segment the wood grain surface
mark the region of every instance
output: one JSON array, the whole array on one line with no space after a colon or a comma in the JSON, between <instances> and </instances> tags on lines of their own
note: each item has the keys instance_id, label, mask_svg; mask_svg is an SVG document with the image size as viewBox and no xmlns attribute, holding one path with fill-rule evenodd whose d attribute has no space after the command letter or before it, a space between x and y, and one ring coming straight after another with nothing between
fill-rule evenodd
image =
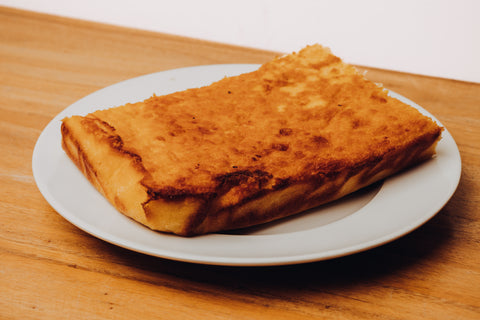
<instances>
[{"instance_id":1,"label":"wood grain surface","mask_svg":"<svg viewBox=\"0 0 480 320\"><path fill-rule=\"evenodd\" d=\"M0 319L436 319L480 319L480 84L462 82L368 68L368 77L413 100L434 114L449 130L458 144L462 159L462 176L458 189L448 204L430 221L405 237L370 251L332 260L308 264L274 267L223 267L191 264L161 259L126 250L104 242L76 228L53 210L39 192L32 176L31 161L34 145L41 131L54 116L75 101L98 89L132 77L173 68L218 63L262 63L274 57L275 53L63 18L0 7L0 265Z\"/></svg>"}]
</instances>

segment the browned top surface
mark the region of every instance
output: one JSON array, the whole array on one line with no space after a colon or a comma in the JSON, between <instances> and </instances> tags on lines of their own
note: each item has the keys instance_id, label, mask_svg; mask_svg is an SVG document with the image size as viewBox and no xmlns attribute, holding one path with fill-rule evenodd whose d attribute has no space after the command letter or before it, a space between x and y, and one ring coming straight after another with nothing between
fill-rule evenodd
<instances>
[{"instance_id":1,"label":"browned top surface","mask_svg":"<svg viewBox=\"0 0 480 320\"><path fill-rule=\"evenodd\" d=\"M38 191L32 176L31 157L34 144L46 124L64 108L93 91L114 83L140 75L178 67L220 63L263 63L274 57L273 53L72 20L8 9L0 7L0 148L0 288L0 319L186 319L354 319L478 319L480 314L480 172L480 84L462 82L373 69L368 69L368 77L413 100L435 115L456 139L462 158L462 176L458 189L450 201L431 221L412 233L388 245L344 258L303 265L256 268L232 268L205 266L168 261L119 248L82 232L53 210Z\"/></svg>"},{"instance_id":2,"label":"browned top surface","mask_svg":"<svg viewBox=\"0 0 480 320\"><path fill-rule=\"evenodd\" d=\"M437 125L414 109L388 96L386 91L364 78L352 67L344 63L322 46L308 46L298 53L279 58L265 64L257 71L235 77L225 78L207 87L192 89L160 97L155 96L143 102L96 112L89 116L106 122L122 140L122 150L139 156L148 174L146 185L161 192L172 192L172 186L179 192L198 193L213 192L226 175L248 173L251 181L246 187L249 194L260 188L274 188L285 181L301 181L324 172L362 165L394 149L404 148L425 135L434 136L440 131Z\"/></svg>"}]
</instances>

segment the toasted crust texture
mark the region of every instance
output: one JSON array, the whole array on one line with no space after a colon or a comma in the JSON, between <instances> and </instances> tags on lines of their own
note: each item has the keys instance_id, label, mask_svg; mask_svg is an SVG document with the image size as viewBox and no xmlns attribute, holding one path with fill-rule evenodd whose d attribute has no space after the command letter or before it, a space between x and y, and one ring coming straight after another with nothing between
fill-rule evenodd
<instances>
[{"instance_id":1,"label":"toasted crust texture","mask_svg":"<svg viewBox=\"0 0 480 320\"><path fill-rule=\"evenodd\" d=\"M389 96L385 89L371 82L322 46L314 45L292 54L277 58L261 66L257 71L223 79L208 86L150 98L144 101L94 112L86 116L74 116L64 119L62 125L62 145L67 154L90 181L119 211L152 229L187 236L250 226L278 219L339 198L433 156L443 128L413 108Z\"/></svg>"}]
</instances>

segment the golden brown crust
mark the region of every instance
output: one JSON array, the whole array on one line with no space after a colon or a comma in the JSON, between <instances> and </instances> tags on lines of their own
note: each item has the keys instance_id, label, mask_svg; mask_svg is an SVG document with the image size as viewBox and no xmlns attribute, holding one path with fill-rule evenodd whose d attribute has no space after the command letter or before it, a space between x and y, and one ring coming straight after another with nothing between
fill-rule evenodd
<instances>
[{"instance_id":1,"label":"golden brown crust","mask_svg":"<svg viewBox=\"0 0 480 320\"><path fill-rule=\"evenodd\" d=\"M248 226L277 219L335 199L432 156L442 129L430 119L421 115L418 111L389 96L386 90L370 82L322 46L310 46L297 53L273 60L254 72L221 80L207 87L183 91L160 97L154 96L142 102L95 112L84 117L65 118L62 127L63 145L66 152L89 179L121 212L154 229L184 235L190 235Z\"/></svg>"}]
</instances>

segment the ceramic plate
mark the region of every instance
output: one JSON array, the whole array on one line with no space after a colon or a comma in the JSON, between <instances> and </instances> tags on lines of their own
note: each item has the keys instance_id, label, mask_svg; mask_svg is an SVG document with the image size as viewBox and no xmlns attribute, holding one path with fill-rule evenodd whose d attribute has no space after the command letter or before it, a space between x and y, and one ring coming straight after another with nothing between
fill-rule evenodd
<instances>
[{"instance_id":1,"label":"ceramic plate","mask_svg":"<svg viewBox=\"0 0 480 320\"><path fill-rule=\"evenodd\" d=\"M41 134L34 149L32 164L35 181L44 197L56 211L73 224L94 236L121 247L151 255L169 259L205 264L247 266L294 264L334 258L369 249L384 244L400 237L420 226L434 216L447 202L453 194L459 182L461 167L459 151L451 135L445 129L442 140L438 144L436 157L418 166L335 202L292 217L261 226L225 233L212 234L189 238L155 232L122 215L97 192L77 169L61 149L60 119L73 114L85 115L95 110L143 100L155 94L160 95L193 87L207 85L226 76L231 76L257 69L259 65L230 64L202 66L171 70L147 75L124 81L100 90L76 102L59 114L49 123ZM411 101L392 92L391 95L418 109L438 122L431 114Z\"/></svg>"}]
</instances>

